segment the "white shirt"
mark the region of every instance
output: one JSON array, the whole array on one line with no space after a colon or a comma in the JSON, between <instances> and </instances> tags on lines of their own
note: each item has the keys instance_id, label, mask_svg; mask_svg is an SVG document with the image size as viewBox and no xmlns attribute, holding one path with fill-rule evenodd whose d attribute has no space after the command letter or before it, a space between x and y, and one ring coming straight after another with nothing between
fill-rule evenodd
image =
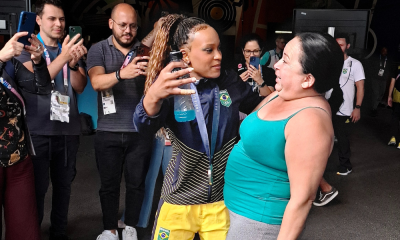
<instances>
[{"instance_id":1,"label":"white shirt","mask_svg":"<svg viewBox=\"0 0 400 240\"><path fill-rule=\"evenodd\" d=\"M353 110L353 106L355 95L355 83L361 80L364 80L365 78L364 70L361 62L349 56L344 62L339 82L343 92L343 98L344 100L337 114L337 115L342 116L350 116Z\"/></svg>"}]
</instances>

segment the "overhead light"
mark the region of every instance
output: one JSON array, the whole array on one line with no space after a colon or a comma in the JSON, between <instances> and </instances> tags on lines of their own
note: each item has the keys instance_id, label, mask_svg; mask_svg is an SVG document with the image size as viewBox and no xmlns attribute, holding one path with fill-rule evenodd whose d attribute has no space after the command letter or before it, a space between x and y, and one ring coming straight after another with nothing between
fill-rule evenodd
<instances>
[{"instance_id":1,"label":"overhead light","mask_svg":"<svg viewBox=\"0 0 400 240\"><path fill-rule=\"evenodd\" d=\"M276 34L292 34L292 31L275 31Z\"/></svg>"}]
</instances>

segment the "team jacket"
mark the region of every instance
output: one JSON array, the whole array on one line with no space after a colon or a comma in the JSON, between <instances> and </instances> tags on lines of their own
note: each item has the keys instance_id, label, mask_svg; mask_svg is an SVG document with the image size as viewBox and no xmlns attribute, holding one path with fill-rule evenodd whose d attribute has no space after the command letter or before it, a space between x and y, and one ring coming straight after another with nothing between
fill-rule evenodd
<instances>
[{"instance_id":1,"label":"team jacket","mask_svg":"<svg viewBox=\"0 0 400 240\"><path fill-rule=\"evenodd\" d=\"M146 113L143 107L143 98L136 108L134 115L134 123L139 133L148 134L153 134L162 127L165 127L170 137L173 148L173 153L165 174L162 190L162 196L163 200L171 204L184 205L205 204L203 203L215 202L223 200L223 195L224 175L227 159L236 141L238 135L239 121L239 111L246 113L250 113L258 104L261 100L257 93L254 93L249 85L242 81L234 70L226 71L222 70L219 78L210 80L202 79L197 86L197 89L207 128L209 139L212 131L213 107L212 109L214 98L213 91L217 84L219 88L220 110L220 115L218 132L215 149L215 153L212 159L213 167L213 182L210 192L208 178L209 160L202 142L197 120L186 122L176 122L174 115L174 98L169 98L164 100L160 111L157 116L149 117Z\"/></svg>"}]
</instances>

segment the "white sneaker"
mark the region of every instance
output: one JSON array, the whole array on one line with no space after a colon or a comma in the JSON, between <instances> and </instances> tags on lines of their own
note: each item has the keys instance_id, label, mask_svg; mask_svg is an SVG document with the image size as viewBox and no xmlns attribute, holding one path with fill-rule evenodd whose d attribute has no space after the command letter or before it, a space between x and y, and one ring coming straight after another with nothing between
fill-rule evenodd
<instances>
[{"instance_id":1,"label":"white sneaker","mask_svg":"<svg viewBox=\"0 0 400 240\"><path fill-rule=\"evenodd\" d=\"M137 233L136 229L134 227L126 226L124 230L122 232L122 239L125 240L138 240Z\"/></svg>"},{"instance_id":2,"label":"white sneaker","mask_svg":"<svg viewBox=\"0 0 400 240\"><path fill-rule=\"evenodd\" d=\"M105 230L95 239L98 240L119 240L118 231L116 231L116 234L114 234L109 230Z\"/></svg>"}]
</instances>

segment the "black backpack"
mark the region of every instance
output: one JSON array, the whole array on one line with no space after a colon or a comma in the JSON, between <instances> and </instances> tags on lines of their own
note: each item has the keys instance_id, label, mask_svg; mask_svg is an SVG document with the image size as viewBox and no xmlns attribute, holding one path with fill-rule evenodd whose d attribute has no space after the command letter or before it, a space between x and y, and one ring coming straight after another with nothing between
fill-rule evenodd
<instances>
[{"instance_id":1,"label":"black backpack","mask_svg":"<svg viewBox=\"0 0 400 240\"><path fill-rule=\"evenodd\" d=\"M92 117L88 114L82 112L82 113L78 114L80 115L81 129L81 133L86 136L91 135L95 133L95 130L93 128Z\"/></svg>"}]
</instances>

